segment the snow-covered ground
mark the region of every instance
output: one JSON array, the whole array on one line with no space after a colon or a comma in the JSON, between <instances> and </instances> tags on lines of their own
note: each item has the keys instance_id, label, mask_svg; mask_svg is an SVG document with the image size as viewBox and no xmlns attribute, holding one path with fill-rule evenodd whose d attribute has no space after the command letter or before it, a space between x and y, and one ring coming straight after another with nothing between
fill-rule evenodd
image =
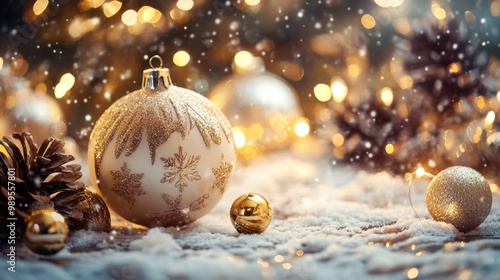
<instances>
[{"instance_id":1,"label":"snow-covered ground","mask_svg":"<svg viewBox=\"0 0 500 280\"><path fill-rule=\"evenodd\" d=\"M408 187L405 181L384 173L372 174L346 167L335 166L325 159L306 159L286 153L276 153L259 159L247 165L239 165L224 197L214 210L185 229L166 228L141 229L129 226L115 217L113 233L81 231L73 235L65 249L53 257L37 256L23 247L17 247L18 260L15 273L8 272L4 253L1 258L4 269L0 274L0 279L94 279L281 279L412 279L416 277L424 279L500 279L500 193L493 193L493 207L487 220L478 228L466 234L459 233L452 225L433 221L425 212L425 181L416 182L412 189L412 198L416 212L423 218L417 218L408 202ZM262 235L243 235L236 232L229 219L229 208L236 197L247 192L257 192L269 199L274 211L273 222Z\"/></svg>"}]
</instances>

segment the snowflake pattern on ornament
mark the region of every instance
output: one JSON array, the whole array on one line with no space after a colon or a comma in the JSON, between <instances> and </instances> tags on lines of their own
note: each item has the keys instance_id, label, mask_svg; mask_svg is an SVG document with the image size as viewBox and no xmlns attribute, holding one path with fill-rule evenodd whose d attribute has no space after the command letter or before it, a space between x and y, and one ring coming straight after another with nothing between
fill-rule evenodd
<instances>
[{"instance_id":1,"label":"snowflake pattern on ornament","mask_svg":"<svg viewBox=\"0 0 500 280\"><path fill-rule=\"evenodd\" d=\"M189 205L184 204L182 195L179 195L175 198L167 194L163 194L162 196L167 205L170 207L170 210L162 212L154 213L147 214L147 217L161 225L166 226L178 226L187 224L191 222L192 218L190 217L190 213L196 211L200 210L207 207L206 202L209 198L211 194L205 194L197 199Z\"/></svg>"},{"instance_id":2,"label":"snowflake pattern on ornament","mask_svg":"<svg viewBox=\"0 0 500 280\"><path fill-rule=\"evenodd\" d=\"M110 189L113 191L119 196L124 199L128 202L131 208L134 206L137 196L147 194L147 193L142 187L142 183L141 181L145 173L132 173L131 175L131 170L127 167L127 163L125 161L122 166L120 171L111 170L110 172L113 179L113 187Z\"/></svg>"},{"instance_id":3,"label":"snowflake pattern on ornament","mask_svg":"<svg viewBox=\"0 0 500 280\"><path fill-rule=\"evenodd\" d=\"M162 157L161 160L164 164L165 172L163 177L160 182L165 184L166 182L173 183L175 180L175 187L179 188L180 193L188 186L188 182L196 181L201 179L201 177L196 169L197 169L197 165L201 158L201 156L189 156L183 152L183 148L179 145L179 153L174 154L174 157L170 157L166 158Z\"/></svg>"},{"instance_id":4,"label":"snowflake pattern on ornament","mask_svg":"<svg viewBox=\"0 0 500 280\"><path fill-rule=\"evenodd\" d=\"M233 165L228 163L225 157L223 153L220 166L216 168L212 168L212 171L215 176L215 180L213 185L212 188L221 190L220 191L220 195L224 193L229 180Z\"/></svg>"}]
</instances>

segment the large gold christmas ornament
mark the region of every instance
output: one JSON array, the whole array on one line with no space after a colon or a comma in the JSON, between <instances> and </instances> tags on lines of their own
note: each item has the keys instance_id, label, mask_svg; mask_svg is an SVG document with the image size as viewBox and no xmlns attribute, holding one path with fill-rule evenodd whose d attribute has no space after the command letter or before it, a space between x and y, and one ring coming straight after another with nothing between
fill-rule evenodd
<instances>
[{"instance_id":1,"label":"large gold christmas ornament","mask_svg":"<svg viewBox=\"0 0 500 280\"><path fill-rule=\"evenodd\" d=\"M478 172L468 167L460 166L455 166L446 169L437 174L432 180L427 190L426 197L426 201L427 207L430 213L435 220L453 224L456 228L462 232L467 232L479 226L486 218L491 210L492 200L492 194L489 185L483 176Z\"/></svg>"},{"instance_id":2,"label":"large gold christmas ornament","mask_svg":"<svg viewBox=\"0 0 500 280\"><path fill-rule=\"evenodd\" d=\"M142 88L123 97L110 106L98 120L90 137L89 150L89 165L92 179L109 207L122 217L132 222L150 227L159 226L182 226L192 222L210 211L222 197L228 184L236 159L236 154L229 122L222 112L207 99L193 91L172 85L168 68L153 68L144 71ZM154 58L158 58L161 67L162 59L155 55L150 61L151 68Z\"/></svg>"},{"instance_id":3,"label":"large gold christmas ornament","mask_svg":"<svg viewBox=\"0 0 500 280\"><path fill-rule=\"evenodd\" d=\"M69 229L63 216L51 210L39 210L30 214L25 222L25 228L23 238L24 244L32 251L38 254L45 255L52 255L63 249L66 244L68 239Z\"/></svg>"},{"instance_id":4,"label":"large gold christmas ornament","mask_svg":"<svg viewBox=\"0 0 500 280\"><path fill-rule=\"evenodd\" d=\"M40 143L49 137L53 137L58 138L62 136L66 133L66 126L63 120L63 114L59 106L55 100L46 94L40 93L35 93L25 90L0 96L0 136L6 135L10 135L14 133L30 132L34 139L34 143Z\"/></svg>"},{"instance_id":5,"label":"large gold christmas ornament","mask_svg":"<svg viewBox=\"0 0 500 280\"><path fill-rule=\"evenodd\" d=\"M271 222L272 216L272 210L266 198L259 194L255 193L250 193L238 197L233 203L230 210L230 216L232 224L238 232L248 234L260 233L264 232Z\"/></svg>"},{"instance_id":6,"label":"large gold christmas ornament","mask_svg":"<svg viewBox=\"0 0 500 280\"><path fill-rule=\"evenodd\" d=\"M307 119L303 118L303 113L299 105L297 93L284 79L265 70L264 64L260 58L241 56L239 52L235 58L235 74L215 86L208 94L209 99L220 108L229 119L233 127L235 142L239 155L246 159L251 159L260 154L277 149L288 148L293 141L308 134L309 126Z\"/></svg>"}]
</instances>

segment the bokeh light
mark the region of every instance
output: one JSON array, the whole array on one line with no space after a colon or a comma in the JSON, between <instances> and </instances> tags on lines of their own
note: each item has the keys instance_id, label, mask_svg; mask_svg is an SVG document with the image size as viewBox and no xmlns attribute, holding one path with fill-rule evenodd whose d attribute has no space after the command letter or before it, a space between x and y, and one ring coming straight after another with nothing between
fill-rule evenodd
<instances>
[{"instance_id":1,"label":"bokeh light","mask_svg":"<svg viewBox=\"0 0 500 280\"><path fill-rule=\"evenodd\" d=\"M393 92L391 88L387 87L384 87L380 92L380 97L384 105L389 106L392 104L393 100Z\"/></svg>"},{"instance_id":2,"label":"bokeh light","mask_svg":"<svg viewBox=\"0 0 500 280\"><path fill-rule=\"evenodd\" d=\"M137 13L135 10L129 9L123 13L121 19L124 24L128 26L132 26L136 24L138 20Z\"/></svg>"},{"instance_id":3,"label":"bokeh light","mask_svg":"<svg viewBox=\"0 0 500 280\"><path fill-rule=\"evenodd\" d=\"M104 4L102 7L103 12L106 17L111 17L117 13L121 8L122 7L122 3L119 1L111 1L111 2Z\"/></svg>"},{"instance_id":4,"label":"bokeh light","mask_svg":"<svg viewBox=\"0 0 500 280\"><path fill-rule=\"evenodd\" d=\"M184 67L185 66L189 63L190 59L190 55L185 51L181 50L181 51L176 52L173 57L173 63L178 66L180 67Z\"/></svg>"},{"instance_id":5,"label":"bokeh light","mask_svg":"<svg viewBox=\"0 0 500 280\"><path fill-rule=\"evenodd\" d=\"M251 67L254 62L254 58L252 54L250 52L246 51L241 51L237 53L234 58L234 62L236 66L242 69L246 69Z\"/></svg>"},{"instance_id":6,"label":"bokeh light","mask_svg":"<svg viewBox=\"0 0 500 280\"><path fill-rule=\"evenodd\" d=\"M184 11L188 11L192 9L194 5L194 2L191 0L178 0L176 4L177 8Z\"/></svg>"},{"instance_id":7,"label":"bokeh light","mask_svg":"<svg viewBox=\"0 0 500 280\"><path fill-rule=\"evenodd\" d=\"M48 0L38 0L34 3L33 7L33 11L35 15L39 15L43 13L48 6L49 2Z\"/></svg>"},{"instance_id":8,"label":"bokeh light","mask_svg":"<svg viewBox=\"0 0 500 280\"><path fill-rule=\"evenodd\" d=\"M320 83L315 86L313 91L316 98L321 102L325 102L329 101L332 97L332 93L331 89L328 85Z\"/></svg>"},{"instance_id":9,"label":"bokeh light","mask_svg":"<svg viewBox=\"0 0 500 280\"><path fill-rule=\"evenodd\" d=\"M341 78L334 78L331 83L331 91L333 95L333 98L335 102L340 103L345 99L348 93L348 88L343 79Z\"/></svg>"},{"instance_id":10,"label":"bokeh light","mask_svg":"<svg viewBox=\"0 0 500 280\"><path fill-rule=\"evenodd\" d=\"M297 120L294 127L294 131L297 136L301 138L306 136L309 134L310 128L309 124L308 119L304 118L301 118Z\"/></svg>"},{"instance_id":11,"label":"bokeh light","mask_svg":"<svg viewBox=\"0 0 500 280\"><path fill-rule=\"evenodd\" d=\"M361 24L367 29L371 29L375 27L376 26L376 22L374 18L374 17L369 14L364 14L361 18Z\"/></svg>"}]
</instances>

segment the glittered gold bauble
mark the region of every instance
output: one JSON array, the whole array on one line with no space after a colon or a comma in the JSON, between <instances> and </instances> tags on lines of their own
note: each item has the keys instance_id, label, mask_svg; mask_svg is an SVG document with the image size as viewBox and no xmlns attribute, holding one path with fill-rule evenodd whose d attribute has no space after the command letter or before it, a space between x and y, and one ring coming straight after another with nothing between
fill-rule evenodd
<instances>
[{"instance_id":1,"label":"glittered gold bauble","mask_svg":"<svg viewBox=\"0 0 500 280\"><path fill-rule=\"evenodd\" d=\"M40 93L35 93L25 90L14 93L7 94L4 96L0 97L0 136L6 135L10 135L14 133L30 132L34 139L34 143L40 143L49 137L53 137L58 138L62 136L66 133L66 126L63 120L63 114L59 106L55 100L46 94Z\"/></svg>"},{"instance_id":2,"label":"glittered gold bauble","mask_svg":"<svg viewBox=\"0 0 500 280\"><path fill-rule=\"evenodd\" d=\"M230 216L232 224L238 232L248 234L260 233L264 232L271 222L272 216L272 210L266 198L259 194L255 193L250 193L238 197L233 203L230 210Z\"/></svg>"},{"instance_id":3,"label":"glittered gold bauble","mask_svg":"<svg viewBox=\"0 0 500 280\"><path fill-rule=\"evenodd\" d=\"M244 158L251 159L256 155L278 149L287 148L298 138L295 132L295 125L304 120L302 111L298 101L297 93L284 79L265 70L262 60L254 57L254 67L246 69L240 69L237 73L217 84L208 94L209 99L222 110L232 124L235 141L239 154Z\"/></svg>"},{"instance_id":4,"label":"glittered gold bauble","mask_svg":"<svg viewBox=\"0 0 500 280\"><path fill-rule=\"evenodd\" d=\"M195 92L172 85L168 68L153 68L144 71L142 89L133 92L119 99L106 110L97 122L91 134L89 146L89 166L92 179L100 191L107 205L118 214L129 221L149 227L158 226L182 226L192 222L209 212L221 198L228 184L236 159L236 153L229 122L222 112L207 99ZM150 62L152 67L153 58L161 59L155 55Z\"/></svg>"},{"instance_id":5,"label":"glittered gold bauble","mask_svg":"<svg viewBox=\"0 0 500 280\"><path fill-rule=\"evenodd\" d=\"M478 172L471 168L462 166L455 166L446 169L438 173L431 181L426 194L426 201L427 207L430 213L435 220L453 224L456 228L462 232L467 232L479 226L486 218L490 211L492 203L492 194L489 185L483 176Z\"/></svg>"},{"instance_id":6,"label":"glittered gold bauble","mask_svg":"<svg viewBox=\"0 0 500 280\"><path fill-rule=\"evenodd\" d=\"M24 244L32 251L38 254L45 255L52 255L63 249L66 244L68 239L69 229L63 217L59 214L51 210L39 210L30 214L25 222L25 228L23 238Z\"/></svg>"}]
</instances>

